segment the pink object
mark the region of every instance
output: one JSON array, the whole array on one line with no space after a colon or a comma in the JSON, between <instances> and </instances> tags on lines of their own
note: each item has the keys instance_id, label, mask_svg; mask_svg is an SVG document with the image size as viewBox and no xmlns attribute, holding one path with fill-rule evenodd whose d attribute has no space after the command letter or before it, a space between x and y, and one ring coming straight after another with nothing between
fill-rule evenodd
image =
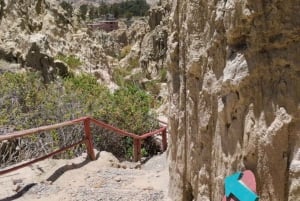
<instances>
[{"instance_id":1,"label":"pink object","mask_svg":"<svg viewBox=\"0 0 300 201\"><path fill-rule=\"evenodd\" d=\"M252 171L248 170L245 170L243 173L243 175L240 181L242 182L250 189L254 192L257 193L256 190L256 183L255 176ZM227 199L226 200L226 196L224 196L222 200L223 201L239 201L239 200L232 197L231 197ZM242 201L241 199L240 201Z\"/></svg>"}]
</instances>

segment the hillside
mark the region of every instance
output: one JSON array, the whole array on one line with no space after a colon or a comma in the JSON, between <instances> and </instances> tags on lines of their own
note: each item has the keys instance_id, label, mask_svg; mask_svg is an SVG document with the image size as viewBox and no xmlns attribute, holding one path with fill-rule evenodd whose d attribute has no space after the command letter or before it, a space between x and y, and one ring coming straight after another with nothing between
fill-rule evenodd
<instances>
[{"instance_id":1,"label":"hillside","mask_svg":"<svg viewBox=\"0 0 300 201\"><path fill-rule=\"evenodd\" d=\"M65 76L69 71L92 72L98 75L99 80L112 88L116 87L109 74L109 63L110 59L105 53L101 45L96 38L91 36L85 28L83 23L76 15L72 18L66 15L66 12L58 5L56 1L8 1L1 5L2 14L0 20L2 29L0 31L1 38L0 43L0 57L4 62L0 67L2 71L32 68L41 71L46 83L54 79L56 75ZM65 58L72 56L79 59L81 65L72 69L72 66L68 66L57 58L61 55ZM98 68L101 63L101 69ZM15 68L10 68L11 65Z\"/></svg>"},{"instance_id":2,"label":"hillside","mask_svg":"<svg viewBox=\"0 0 300 201\"><path fill-rule=\"evenodd\" d=\"M1 4L0 24L2 28L0 32L1 37L0 42L0 72L28 70L33 69L40 71L46 83L53 80L57 75L62 76L66 76L70 73L89 73L95 76L99 82L104 84L113 90L119 87L121 83L117 83L120 76L124 79L135 79L141 86L151 88L154 96L160 96L160 91L164 92L166 88L164 84L166 81L165 58L166 58L168 32L166 28L167 24L163 18L169 11L166 4L162 6L151 9L149 13L149 17L143 18L135 18L127 24L122 20L119 21L119 29L109 33L100 30L96 31L92 31L86 27L87 22L77 15L75 10L71 17L67 11L60 7L57 1L22 1L18 2L10 1Z\"/></svg>"}]
</instances>

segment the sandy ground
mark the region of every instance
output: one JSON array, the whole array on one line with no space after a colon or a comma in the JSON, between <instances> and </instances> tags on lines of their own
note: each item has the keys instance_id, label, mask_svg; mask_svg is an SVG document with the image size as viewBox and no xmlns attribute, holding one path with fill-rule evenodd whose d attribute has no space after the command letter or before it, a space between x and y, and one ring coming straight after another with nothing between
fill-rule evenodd
<instances>
[{"instance_id":1,"label":"sandy ground","mask_svg":"<svg viewBox=\"0 0 300 201\"><path fill-rule=\"evenodd\" d=\"M70 160L58 160L48 159L33 165L5 175L0 176L0 201L6 201L17 200L22 201L26 200L35 201L59 201L63 200L68 201L97 201L117 201L167 201L168 177L168 169L166 161L166 154L155 156L146 163L142 165L135 163L125 162L121 163L111 154L107 152L100 152L96 161L88 161L85 154L80 157Z\"/></svg>"}]
</instances>

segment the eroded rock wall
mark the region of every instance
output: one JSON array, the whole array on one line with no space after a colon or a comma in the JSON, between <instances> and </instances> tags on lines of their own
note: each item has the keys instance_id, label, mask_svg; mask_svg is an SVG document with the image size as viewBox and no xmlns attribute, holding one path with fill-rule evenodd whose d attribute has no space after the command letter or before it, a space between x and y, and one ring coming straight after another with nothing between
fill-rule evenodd
<instances>
[{"instance_id":1,"label":"eroded rock wall","mask_svg":"<svg viewBox=\"0 0 300 201\"><path fill-rule=\"evenodd\" d=\"M249 169L255 173L260 201L290 201L299 200L300 192L300 86L300 0L279 0L269 1L247 0L196 0L173 0L172 5L172 13L170 17L170 26L171 32L168 43L168 62L170 101L169 121L170 128L169 147L170 169L170 195L174 201L220 201L224 195L224 178L234 172Z\"/></svg>"},{"instance_id":2,"label":"eroded rock wall","mask_svg":"<svg viewBox=\"0 0 300 201\"><path fill-rule=\"evenodd\" d=\"M0 3L0 61L10 62L14 65L18 65L23 68L32 68L41 71L45 82L53 80L57 75L64 76L71 71L75 73L87 72L93 74L101 83L105 84L112 90L118 86L112 81L110 69L114 59L107 55L97 34L91 32L83 26L86 26L77 15L78 10L75 10L71 18L59 4L59 1L53 0L26 0L22 1L12 0L2 0ZM66 57L72 55L80 59L81 65L73 69L65 63L57 59L60 54ZM10 64L9 68L0 64L0 71L14 71Z\"/></svg>"}]
</instances>

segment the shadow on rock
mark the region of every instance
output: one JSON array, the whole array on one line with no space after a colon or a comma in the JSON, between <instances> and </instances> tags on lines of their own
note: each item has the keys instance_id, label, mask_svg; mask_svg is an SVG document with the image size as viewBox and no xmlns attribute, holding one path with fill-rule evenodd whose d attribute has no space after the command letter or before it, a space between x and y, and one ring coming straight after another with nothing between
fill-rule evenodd
<instances>
[{"instance_id":1,"label":"shadow on rock","mask_svg":"<svg viewBox=\"0 0 300 201\"><path fill-rule=\"evenodd\" d=\"M0 201L11 201L19 198L28 191L34 186L38 184L36 183L32 183L30 184L29 184L23 187L23 189L19 191L14 195L6 198L0 199Z\"/></svg>"},{"instance_id":2,"label":"shadow on rock","mask_svg":"<svg viewBox=\"0 0 300 201\"><path fill-rule=\"evenodd\" d=\"M71 170L78 169L84 166L90 162L90 159L87 158L87 159L80 163L76 164L72 163L71 165L65 165L56 170L51 176L47 178L47 181L52 182L54 182L67 171ZM96 156L96 158L97 160L99 156L99 152Z\"/></svg>"}]
</instances>

